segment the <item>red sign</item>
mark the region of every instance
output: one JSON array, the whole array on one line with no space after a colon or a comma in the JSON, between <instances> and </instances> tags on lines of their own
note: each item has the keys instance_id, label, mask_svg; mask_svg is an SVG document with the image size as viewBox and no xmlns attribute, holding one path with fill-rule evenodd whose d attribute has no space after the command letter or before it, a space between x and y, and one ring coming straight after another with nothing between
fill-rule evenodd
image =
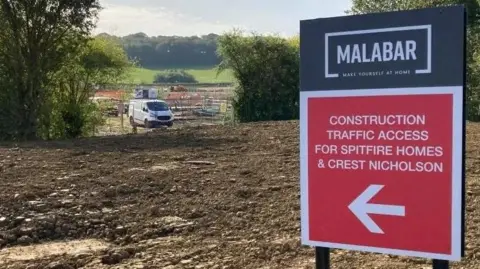
<instances>
[{"instance_id":1,"label":"red sign","mask_svg":"<svg viewBox=\"0 0 480 269\"><path fill-rule=\"evenodd\" d=\"M448 260L457 260L461 259L462 128L461 116L462 110L462 89L458 87L445 88L403 89L301 92L301 134L302 232L302 240L308 245L356 250Z\"/></svg>"}]
</instances>

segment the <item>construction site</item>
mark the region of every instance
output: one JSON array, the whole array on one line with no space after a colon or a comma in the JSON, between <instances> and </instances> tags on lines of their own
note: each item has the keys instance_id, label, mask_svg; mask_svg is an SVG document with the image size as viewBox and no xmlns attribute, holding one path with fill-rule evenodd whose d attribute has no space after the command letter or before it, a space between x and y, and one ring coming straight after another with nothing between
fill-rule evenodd
<instances>
[{"instance_id":1,"label":"construction site","mask_svg":"<svg viewBox=\"0 0 480 269\"><path fill-rule=\"evenodd\" d=\"M163 100L168 104L175 117L175 126L223 124L233 122L234 120L234 113L232 113L232 105L234 93L234 89L230 87L195 87L189 89L180 85L179 86L161 87L157 87L145 88L156 91L155 99ZM97 135L113 134L117 132L122 133L128 132L130 127L128 123L128 101L133 98L135 94L133 90L110 90L98 90L91 99L104 104L105 114L108 117L106 126L104 126ZM123 104L121 109L118 108L119 104ZM141 87L135 89L143 89ZM121 114L124 114L122 119Z\"/></svg>"}]
</instances>

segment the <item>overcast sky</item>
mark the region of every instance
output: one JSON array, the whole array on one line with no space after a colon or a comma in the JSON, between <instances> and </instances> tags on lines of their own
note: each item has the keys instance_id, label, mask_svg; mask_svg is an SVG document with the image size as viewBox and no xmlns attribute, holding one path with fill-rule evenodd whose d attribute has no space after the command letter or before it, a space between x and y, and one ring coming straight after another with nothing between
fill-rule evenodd
<instances>
[{"instance_id":1,"label":"overcast sky","mask_svg":"<svg viewBox=\"0 0 480 269\"><path fill-rule=\"evenodd\" d=\"M299 32L299 20L306 19L344 15L344 11L350 7L350 0L212 0L99 0L104 7L97 24L96 33L103 32L118 35L126 35L139 32L143 32L150 36L155 35L199 35L213 33L220 34L225 31L229 31L235 27L263 33L274 33L291 36Z\"/></svg>"}]
</instances>

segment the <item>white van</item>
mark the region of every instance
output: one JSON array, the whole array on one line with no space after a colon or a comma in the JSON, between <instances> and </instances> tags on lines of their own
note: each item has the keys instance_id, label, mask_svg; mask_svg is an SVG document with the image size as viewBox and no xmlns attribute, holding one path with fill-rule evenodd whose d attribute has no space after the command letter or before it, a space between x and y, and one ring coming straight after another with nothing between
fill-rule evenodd
<instances>
[{"instance_id":1,"label":"white van","mask_svg":"<svg viewBox=\"0 0 480 269\"><path fill-rule=\"evenodd\" d=\"M128 117L129 115L130 124L133 126L142 126L146 128L150 128L160 126L166 126L170 127L173 125L174 117L173 113L168 105L165 101L154 99L133 99L129 101Z\"/></svg>"}]
</instances>

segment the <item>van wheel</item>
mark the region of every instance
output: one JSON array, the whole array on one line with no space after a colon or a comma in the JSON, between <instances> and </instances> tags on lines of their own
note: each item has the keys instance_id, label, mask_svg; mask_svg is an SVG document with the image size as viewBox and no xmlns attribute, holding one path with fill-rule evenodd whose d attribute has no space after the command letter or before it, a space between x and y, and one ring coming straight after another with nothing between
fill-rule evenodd
<instances>
[{"instance_id":1,"label":"van wheel","mask_svg":"<svg viewBox=\"0 0 480 269\"><path fill-rule=\"evenodd\" d=\"M144 124L145 128L147 128L147 129L151 128L151 127L149 122L146 118Z\"/></svg>"},{"instance_id":2,"label":"van wheel","mask_svg":"<svg viewBox=\"0 0 480 269\"><path fill-rule=\"evenodd\" d=\"M130 116L129 120L132 127L135 127L135 123L133 118L134 117Z\"/></svg>"}]
</instances>

